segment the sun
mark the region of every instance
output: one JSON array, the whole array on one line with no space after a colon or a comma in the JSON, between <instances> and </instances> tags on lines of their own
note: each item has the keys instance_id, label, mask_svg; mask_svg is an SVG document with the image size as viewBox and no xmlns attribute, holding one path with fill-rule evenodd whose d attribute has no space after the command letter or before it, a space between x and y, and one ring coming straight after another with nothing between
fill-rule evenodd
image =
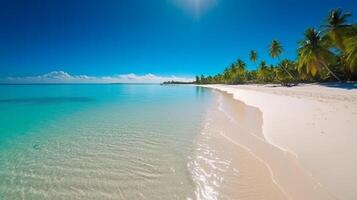
<instances>
[{"instance_id":1,"label":"sun","mask_svg":"<svg viewBox=\"0 0 357 200\"><path fill-rule=\"evenodd\" d=\"M201 17L201 16L213 7L217 2L217 0L174 0L176 4L177 4L181 7L185 9L184 10L194 17L197 18Z\"/></svg>"}]
</instances>

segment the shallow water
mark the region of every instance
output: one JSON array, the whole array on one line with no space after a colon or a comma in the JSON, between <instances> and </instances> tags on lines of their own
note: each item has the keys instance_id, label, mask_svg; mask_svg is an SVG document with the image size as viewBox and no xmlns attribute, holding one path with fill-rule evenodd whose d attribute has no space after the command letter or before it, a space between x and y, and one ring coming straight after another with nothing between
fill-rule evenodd
<instances>
[{"instance_id":1,"label":"shallow water","mask_svg":"<svg viewBox=\"0 0 357 200\"><path fill-rule=\"evenodd\" d=\"M267 199L275 200L282 199L289 199L274 181L270 170L261 158L254 153L254 146L248 146L247 140L253 141L255 145L260 145L253 140L257 139L265 142L262 132L262 114L258 108L248 106L241 102L234 100L232 96L222 92L214 91L216 97L210 106L206 115L202 129L195 139L195 148L188 164L191 173L196 186L195 193L197 199L207 199L211 200L224 199L239 199L244 200Z\"/></svg>"},{"instance_id":2,"label":"shallow water","mask_svg":"<svg viewBox=\"0 0 357 200\"><path fill-rule=\"evenodd\" d=\"M0 199L179 199L196 198L196 186L188 165L193 151L196 147L194 140L202 129L208 107L216 96L208 89L186 86L134 85L9 85L0 87Z\"/></svg>"},{"instance_id":3,"label":"shallow water","mask_svg":"<svg viewBox=\"0 0 357 200\"><path fill-rule=\"evenodd\" d=\"M256 150L265 145L266 141L262 132L262 114L259 109L251 107L233 99L231 95L204 88L192 86L127 85L9 85L0 87L0 199L151 199L286 199L284 192L275 181L271 170L264 160L270 156L262 155Z\"/></svg>"}]
</instances>

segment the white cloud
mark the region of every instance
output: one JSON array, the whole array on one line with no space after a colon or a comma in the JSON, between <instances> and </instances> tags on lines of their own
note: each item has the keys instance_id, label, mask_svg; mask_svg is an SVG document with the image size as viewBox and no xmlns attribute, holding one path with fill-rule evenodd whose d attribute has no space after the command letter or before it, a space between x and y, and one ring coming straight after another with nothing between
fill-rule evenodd
<instances>
[{"instance_id":1,"label":"white cloud","mask_svg":"<svg viewBox=\"0 0 357 200\"><path fill-rule=\"evenodd\" d=\"M157 76L153 74L140 75L132 74L134 73L128 74L122 74L110 76L97 77L93 76L81 75L70 75L69 73L62 71L53 71L46 74L36 76L18 77L14 77L0 78L0 83L13 84L41 83L161 83L165 81L176 81L189 82L194 80L192 78L188 78L172 76Z\"/></svg>"}]
</instances>

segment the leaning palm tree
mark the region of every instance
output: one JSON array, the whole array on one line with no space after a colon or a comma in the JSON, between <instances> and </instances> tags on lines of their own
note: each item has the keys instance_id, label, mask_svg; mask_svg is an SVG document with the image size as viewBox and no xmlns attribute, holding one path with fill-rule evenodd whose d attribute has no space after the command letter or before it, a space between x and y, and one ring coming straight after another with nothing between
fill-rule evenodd
<instances>
[{"instance_id":1,"label":"leaning palm tree","mask_svg":"<svg viewBox=\"0 0 357 200\"><path fill-rule=\"evenodd\" d=\"M256 51L252 50L251 49L249 57L251 62L253 62L256 66L256 62L258 58L258 53Z\"/></svg>"},{"instance_id":2,"label":"leaning palm tree","mask_svg":"<svg viewBox=\"0 0 357 200\"><path fill-rule=\"evenodd\" d=\"M350 70L353 71L357 69L357 34L356 36L346 39L345 44L345 56L347 64L350 66Z\"/></svg>"},{"instance_id":3,"label":"leaning palm tree","mask_svg":"<svg viewBox=\"0 0 357 200\"><path fill-rule=\"evenodd\" d=\"M337 59L335 55L329 50L327 46L323 43L319 32L318 32L313 28L309 28L304 32L305 39L300 42L298 50L298 70L301 71L304 69L306 70L306 73L311 73L314 77L318 71L323 67L327 69L330 74L339 81L341 81L336 74L332 72L328 65L336 63Z\"/></svg>"},{"instance_id":4,"label":"leaning palm tree","mask_svg":"<svg viewBox=\"0 0 357 200\"><path fill-rule=\"evenodd\" d=\"M269 49L269 53L272 58L278 58L279 63L280 61L280 56L283 51L283 48L279 41L275 40L273 40L270 45ZM295 81L295 79L292 75L286 68L287 67L283 66L284 71Z\"/></svg>"},{"instance_id":5,"label":"leaning palm tree","mask_svg":"<svg viewBox=\"0 0 357 200\"><path fill-rule=\"evenodd\" d=\"M330 11L328 17L327 17L325 25L323 25L323 29L328 42L329 42L331 46L334 46L344 52L345 50L344 40L349 34L351 25L347 23L347 19L351 16L351 13L345 12L345 13L340 9L335 9Z\"/></svg>"},{"instance_id":6,"label":"leaning palm tree","mask_svg":"<svg viewBox=\"0 0 357 200\"><path fill-rule=\"evenodd\" d=\"M287 59L283 59L280 63L277 64L276 71L275 69L278 79L286 81L288 80L286 76L287 73L285 72L287 71L291 74L296 74L295 71L295 64L294 62ZM295 78L294 80L296 81ZM290 79L290 76L289 77Z\"/></svg>"}]
</instances>

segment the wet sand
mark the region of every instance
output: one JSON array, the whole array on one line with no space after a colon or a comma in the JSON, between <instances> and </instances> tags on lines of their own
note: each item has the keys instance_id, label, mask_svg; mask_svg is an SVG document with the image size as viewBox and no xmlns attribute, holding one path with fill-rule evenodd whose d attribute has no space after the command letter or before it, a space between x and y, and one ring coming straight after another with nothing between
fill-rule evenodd
<instances>
[{"instance_id":1,"label":"wet sand","mask_svg":"<svg viewBox=\"0 0 357 200\"><path fill-rule=\"evenodd\" d=\"M206 117L201 134L196 139L195 144L197 147L191 162L189 168L192 173L193 179L196 184L196 199L286 199L284 193L271 177L269 168L246 147L237 143L231 139L232 134L249 134L230 118L232 117L244 123L245 127L258 132L261 126L261 114L259 110L253 107L247 106L233 99L230 95L216 91L218 101L213 104ZM238 115L231 116L232 112ZM228 109L234 109L228 113Z\"/></svg>"},{"instance_id":2,"label":"wet sand","mask_svg":"<svg viewBox=\"0 0 357 200\"><path fill-rule=\"evenodd\" d=\"M216 189L218 198L226 194L229 198L250 199L353 199L357 197L354 187L357 183L356 165L357 161L354 149L357 144L357 135L353 134L357 124L351 122L357 121L356 99L357 95L355 90L332 89L316 86L306 86L298 88L278 88L255 86L222 86L218 85L209 87L234 94L234 98L226 94L221 94L221 100L216 104L217 110L213 108L207 119L208 125L197 140L204 144L200 151L196 155L213 154L212 158L207 161L207 157L201 156L200 163L206 163L205 171L207 180L214 180L214 171L209 171L212 167L213 160L230 162L222 165L226 169L216 175L220 181Z\"/></svg>"}]
</instances>

